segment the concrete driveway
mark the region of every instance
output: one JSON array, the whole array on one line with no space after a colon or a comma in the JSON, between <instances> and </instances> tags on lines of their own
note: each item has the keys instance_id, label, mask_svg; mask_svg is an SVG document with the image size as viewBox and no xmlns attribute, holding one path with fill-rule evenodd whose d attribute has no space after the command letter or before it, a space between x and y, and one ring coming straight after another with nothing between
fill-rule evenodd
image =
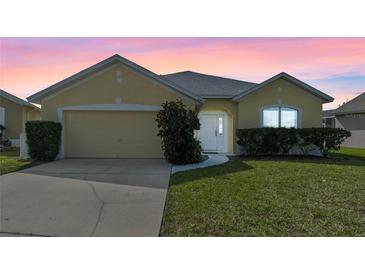
<instances>
[{"instance_id":1,"label":"concrete driveway","mask_svg":"<svg viewBox=\"0 0 365 274\"><path fill-rule=\"evenodd\" d=\"M162 219L171 168L165 161L158 159L67 159L40 165L35 167L1 176L0 187L0 231L4 233L15 233L50 236L158 236Z\"/></svg>"}]
</instances>

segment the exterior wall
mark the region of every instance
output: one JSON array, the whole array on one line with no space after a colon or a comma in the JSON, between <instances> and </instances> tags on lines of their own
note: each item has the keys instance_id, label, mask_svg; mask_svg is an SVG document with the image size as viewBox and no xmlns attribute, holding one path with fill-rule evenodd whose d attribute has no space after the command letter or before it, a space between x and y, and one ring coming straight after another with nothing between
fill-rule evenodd
<instances>
[{"instance_id":1,"label":"exterior wall","mask_svg":"<svg viewBox=\"0 0 365 274\"><path fill-rule=\"evenodd\" d=\"M348 130L365 130L365 113L358 113L356 114L340 115L336 115L336 123L339 125L337 126Z\"/></svg>"},{"instance_id":2,"label":"exterior wall","mask_svg":"<svg viewBox=\"0 0 365 274\"><path fill-rule=\"evenodd\" d=\"M238 128L255 128L260 127L260 119L261 115L260 110L262 107L274 105L291 106L297 108L302 112L298 115L301 120L300 124L302 128L313 127L322 127L322 107L323 101L319 98L311 94L307 91L299 87L284 79L279 79L265 87L250 94L242 98L238 105Z\"/></svg>"},{"instance_id":3,"label":"exterior wall","mask_svg":"<svg viewBox=\"0 0 365 274\"><path fill-rule=\"evenodd\" d=\"M229 99L206 99L206 100L202 106L201 105L200 111L225 111L227 114L227 118L228 122L227 127L228 149L227 153L234 154L236 151L236 134L235 134L237 126L237 106L237 102L235 102Z\"/></svg>"},{"instance_id":4,"label":"exterior wall","mask_svg":"<svg viewBox=\"0 0 365 274\"><path fill-rule=\"evenodd\" d=\"M335 124L337 128L340 128L348 130L351 132L351 137L347 138L343 144L341 146L348 147L361 148L365 148L365 119L364 112L360 114L346 115L342 115L336 116L335 120Z\"/></svg>"},{"instance_id":5,"label":"exterior wall","mask_svg":"<svg viewBox=\"0 0 365 274\"><path fill-rule=\"evenodd\" d=\"M181 95L169 88L132 70L121 64L115 64L92 76L60 91L56 94L44 99L41 103L42 107L42 120L58 121L57 110L60 107L77 105L98 104L113 104L117 103L118 98L121 98L121 102L127 104L161 105L165 101L175 100L181 98L185 104L192 108L195 105L193 101L188 98ZM120 70L122 80L119 84L117 80L117 74Z\"/></svg>"},{"instance_id":6,"label":"exterior wall","mask_svg":"<svg viewBox=\"0 0 365 274\"><path fill-rule=\"evenodd\" d=\"M351 130L351 137L345 140L342 146L346 147L361 148L365 148L365 130Z\"/></svg>"},{"instance_id":7,"label":"exterior wall","mask_svg":"<svg viewBox=\"0 0 365 274\"><path fill-rule=\"evenodd\" d=\"M23 107L20 105L3 97L0 97L0 106L4 108L5 108L5 126L6 128L5 133L5 137L9 139L19 139L19 136L22 131L23 127Z\"/></svg>"},{"instance_id":8,"label":"exterior wall","mask_svg":"<svg viewBox=\"0 0 365 274\"><path fill-rule=\"evenodd\" d=\"M41 111L37 109L28 108L27 115L27 121L30 121L41 120Z\"/></svg>"}]
</instances>

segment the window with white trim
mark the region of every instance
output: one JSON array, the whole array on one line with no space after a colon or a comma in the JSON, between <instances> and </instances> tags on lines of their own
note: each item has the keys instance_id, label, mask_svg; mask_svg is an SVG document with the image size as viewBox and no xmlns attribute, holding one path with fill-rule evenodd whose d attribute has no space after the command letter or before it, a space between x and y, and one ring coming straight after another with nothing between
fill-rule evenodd
<instances>
[{"instance_id":1,"label":"window with white trim","mask_svg":"<svg viewBox=\"0 0 365 274\"><path fill-rule=\"evenodd\" d=\"M282 107L278 106L278 107L274 106L276 107L268 107L263 109L262 112L262 126L265 127L283 127L290 128L292 127L297 128L298 126L298 110L288 107Z\"/></svg>"}]
</instances>

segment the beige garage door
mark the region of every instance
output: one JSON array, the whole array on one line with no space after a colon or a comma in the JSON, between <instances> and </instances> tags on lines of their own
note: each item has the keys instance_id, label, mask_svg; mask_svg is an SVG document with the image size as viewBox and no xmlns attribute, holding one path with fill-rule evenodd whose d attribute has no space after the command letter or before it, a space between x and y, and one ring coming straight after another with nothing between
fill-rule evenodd
<instances>
[{"instance_id":1,"label":"beige garage door","mask_svg":"<svg viewBox=\"0 0 365 274\"><path fill-rule=\"evenodd\" d=\"M94 111L65 111L65 157L110 158L162 158L161 141L157 134L158 129L155 120L156 112L140 112Z\"/></svg>"}]
</instances>

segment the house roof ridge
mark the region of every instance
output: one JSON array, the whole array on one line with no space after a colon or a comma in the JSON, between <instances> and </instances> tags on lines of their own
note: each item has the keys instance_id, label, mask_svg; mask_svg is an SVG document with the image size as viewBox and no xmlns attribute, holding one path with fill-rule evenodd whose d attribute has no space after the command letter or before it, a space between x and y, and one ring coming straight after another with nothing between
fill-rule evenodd
<instances>
[{"instance_id":1,"label":"house roof ridge","mask_svg":"<svg viewBox=\"0 0 365 274\"><path fill-rule=\"evenodd\" d=\"M210 77L219 78L221 79L234 81L246 83L251 84L258 84L253 82L241 80L240 79L236 79L228 77L219 76L211 74L203 73L195 71L187 70L186 71L182 71L171 73L165 74L162 76L167 76L185 73L190 73L202 75Z\"/></svg>"}]
</instances>

